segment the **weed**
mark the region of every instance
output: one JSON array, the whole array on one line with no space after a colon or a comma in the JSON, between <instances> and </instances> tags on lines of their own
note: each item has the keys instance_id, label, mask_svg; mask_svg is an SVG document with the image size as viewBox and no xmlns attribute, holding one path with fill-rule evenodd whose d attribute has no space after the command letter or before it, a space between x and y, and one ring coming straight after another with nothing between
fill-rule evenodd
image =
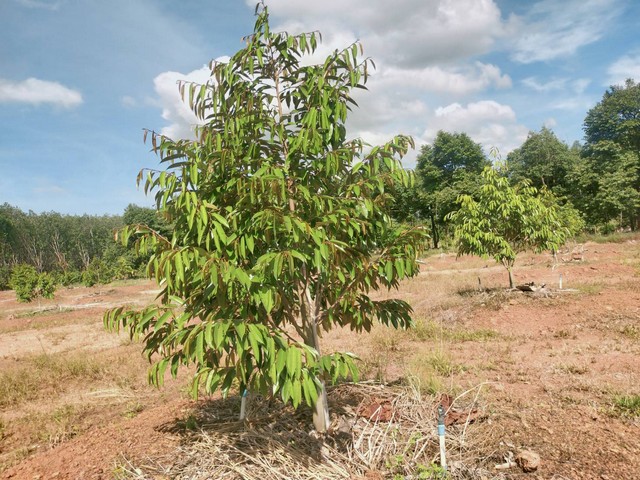
<instances>
[{"instance_id":1,"label":"weed","mask_svg":"<svg viewBox=\"0 0 640 480\"><path fill-rule=\"evenodd\" d=\"M43 315L50 315L69 312L75 310L74 308L66 307L61 307L57 305L52 306L44 307L38 309L20 313L14 314L15 318L29 318L38 316Z\"/></svg>"},{"instance_id":2,"label":"weed","mask_svg":"<svg viewBox=\"0 0 640 480\"><path fill-rule=\"evenodd\" d=\"M624 336L630 339L635 340L640 340L640 328L638 325L634 324L626 324L628 325L624 325L620 330L620 333Z\"/></svg>"},{"instance_id":3,"label":"weed","mask_svg":"<svg viewBox=\"0 0 640 480\"><path fill-rule=\"evenodd\" d=\"M128 404L126 409L124 413L123 414L124 417L129 419L133 418L143 411L146 407L141 403L139 401L135 401Z\"/></svg>"},{"instance_id":4,"label":"weed","mask_svg":"<svg viewBox=\"0 0 640 480\"><path fill-rule=\"evenodd\" d=\"M415 478L423 480L434 479L446 479L450 478L447 473L445 469L439 465L435 463L431 463L430 465L424 465L419 463L416 467L416 474Z\"/></svg>"},{"instance_id":5,"label":"weed","mask_svg":"<svg viewBox=\"0 0 640 480\"><path fill-rule=\"evenodd\" d=\"M0 373L0 408L16 405L39 398L45 395L58 394L67 390L74 381L81 381L85 383L98 382L102 380L118 381L124 379L124 372L128 371L122 367L126 362L99 361L91 358L85 354L66 355L62 354L43 354L25 359L24 366L6 370Z\"/></svg>"},{"instance_id":6,"label":"weed","mask_svg":"<svg viewBox=\"0 0 640 480\"><path fill-rule=\"evenodd\" d=\"M589 370L587 366L583 365L567 364L561 364L556 366L556 370L566 373L576 375L582 375L588 373Z\"/></svg>"},{"instance_id":7,"label":"weed","mask_svg":"<svg viewBox=\"0 0 640 480\"><path fill-rule=\"evenodd\" d=\"M64 405L53 412L51 417L54 422L44 429L43 434L44 438L42 439L47 441L51 447L58 445L72 438L78 434L79 430L77 426L79 419L79 412L71 405Z\"/></svg>"},{"instance_id":8,"label":"weed","mask_svg":"<svg viewBox=\"0 0 640 480\"><path fill-rule=\"evenodd\" d=\"M636 418L640 417L640 395L634 394L636 395L621 395L614 397L613 402L613 407L615 412L620 415L626 417Z\"/></svg>"},{"instance_id":9,"label":"weed","mask_svg":"<svg viewBox=\"0 0 640 480\"><path fill-rule=\"evenodd\" d=\"M605 234L585 233L578 235L575 239L577 243L584 243L588 242L599 243L624 243L633 240L637 240L638 236L637 232L614 232L616 233Z\"/></svg>"},{"instance_id":10,"label":"weed","mask_svg":"<svg viewBox=\"0 0 640 480\"><path fill-rule=\"evenodd\" d=\"M436 463L432 463L428 465L420 463L413 464L403 455L397 454L392 456L385 461L385 466L388 471L393 474L393 480L405 480L410 478L420 480L445 480L450 478L446 470ZM406 476L407 471L411 471L412 475Z\"/></svg>"},{"instance_id":11,"label":"weed","mask_svg":"<svg viewBox=\"0 0 640 480\"><path fill-rule=\"evenodd\" d=\"M441 350L436 350L429 355L425 360L427 364L431 366L435 373L447 377L464 370L463 367L454 363L449 355Z\"/></svg>"},{"instance_id":12,"label":"weed","mask_svg":"<svg viewBox=\"0 0 640 480\"><path fill-rule=\"evenodd\" d=\"M449 377L455 374L467 370L464 366L456 364L452 361L450 355L440 350L436 350L426 355L418 355L414 357L408 369L408 381L418 390L427 394L433 395L445 391L442 377Z\"/></svg>"},{"instance_id":13,"label":"weed","mask_svg":"<svg viewBox=\"0 0 640 480\"><path fill-rule=\"evenodd\" d=\"M554 338L561 339L567 339L571 338L575 339L577 337L567 330L562 329L554 333Z\"/></svg>"}]
</instances>

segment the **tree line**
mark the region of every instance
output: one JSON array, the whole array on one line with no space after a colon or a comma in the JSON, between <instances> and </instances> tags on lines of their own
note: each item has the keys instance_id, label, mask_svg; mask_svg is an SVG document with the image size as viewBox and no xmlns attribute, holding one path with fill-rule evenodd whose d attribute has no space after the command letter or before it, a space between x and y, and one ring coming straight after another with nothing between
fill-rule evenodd
<instances>
[{"instance_id":1,"label":"tree line","mask_svg":"<svg viewBox=\"0 0 640 480\"><path fill-rule=\"evenodd\" d=\"M27 279L35 285L37 274L50 274L55 283L65 285L80 283L90 286L99 283L107 283L113 280L131 278L142 275L147 258L137 254L132 247L128 247L114 241L114 232L128 224L145 224L164 232L168 232L168 227L153 209L132 205L127 206L122 215L82 216L66 215L55 212L35 213L31 211L25 212L6 203L0 206L0 289L9 289L12 273L16 272L17 277Z\"/></svg>"},{"instance_id":2,"label":"tree line","mask_svg":"<svg viewBox=\"0 0 640 480\"><path fill-rule=\"evenodd\" d=\"M570 146L561 141L550 128L544 127L538 132L530 132L525 142L517 149L509 153L504 162L492 162L484 153L481 145L475 142L465 133L439 131L432 144L423 145L417 160L415 185L409 188L399 188L395 193L394 217L401 221L416 221L428 223L433 246L438 248L442 238L452 239L453 227L448 220L449 216L458 209L461 195L476 196L483 185L481 174L484 169L496 163L501 175L507 178L512 186L525 183L547 196L547 202L556 203L565 222L574 231L585 229L599 234L622 230L637 230L640 223L640 85L629 79L624 85L612 86L604 94L603 99L586 114L583 127L585 135L583 144L576 142Z\"/></svg>"}]
</instances>

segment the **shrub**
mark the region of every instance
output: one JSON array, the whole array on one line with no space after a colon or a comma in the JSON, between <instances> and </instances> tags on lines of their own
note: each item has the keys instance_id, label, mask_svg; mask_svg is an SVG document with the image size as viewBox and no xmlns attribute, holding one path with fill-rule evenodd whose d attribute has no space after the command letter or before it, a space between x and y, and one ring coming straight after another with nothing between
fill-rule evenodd
<instances>
[{"instance_id":1,"label":"shrub","mask_svg":"<svg viewBox=\"0 0 640 480\"><path fill-rule=\"evenodd\" d=\"M15 267L12 272L9 283L11 288L15 291L18 301L23 302L31 302L36 295L36 290L38 283L39 276L36 270L32 265L22 264Z\"/></svg>"}]
</instances>

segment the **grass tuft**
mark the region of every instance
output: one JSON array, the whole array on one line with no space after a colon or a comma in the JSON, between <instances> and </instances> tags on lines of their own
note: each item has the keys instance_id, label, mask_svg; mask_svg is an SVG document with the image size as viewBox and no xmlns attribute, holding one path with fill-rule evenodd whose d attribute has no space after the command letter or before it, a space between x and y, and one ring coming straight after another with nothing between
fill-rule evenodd
<instances>
[{"instance_id":1,"label":"grass tuft","mask_svg":"<svg viewBox=\"0 0 640 480\"><path fill-rule=\"evenodd\" d=\"M613 405L615 412L622 416L627 417L636 418L640 417L640 395L626 395L616 396L613 401Z\"/></svg>"}]
</instances>

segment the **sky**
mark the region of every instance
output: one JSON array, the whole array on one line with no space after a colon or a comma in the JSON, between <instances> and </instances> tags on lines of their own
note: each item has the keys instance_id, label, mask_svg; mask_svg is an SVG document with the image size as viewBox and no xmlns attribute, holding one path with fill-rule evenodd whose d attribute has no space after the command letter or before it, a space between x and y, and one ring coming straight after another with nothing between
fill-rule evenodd
<instances>
[{"instance_id":1,"label":"sky","mask_svg":"<svg viewBox=\"0 0 640 480\"><path fill-rule=\"evenodd\" d=\"M135 185L139 170L158 167L158 160L142 142L144 128L153 129L175 138L189 136L195 119L180 100L176 82L183 79L204 82L208 77L207 63L212 59L224 59L243 47L241 37L252 32L256 0L0 0L0 202L36 212L54 211L66 214L121 214L129 203L152 207L154 201ZM399 133L412 135L418 147L402 160L406 168L413 168L420 145L432 142L438 131L465 132L488 151L495 146L503 157L523 143L529 132L548 127L568 145L583 140L582 124L587 111L596 104L610 85L623 83L626 78L640 79L640 0L325 0L267 0L272 29L296 33L319 30L324 38L316 57L359 41L377 66L364 91L357 94L358 107L348 119L348 135L379 145Z\"/></svg>"}]
</instances>

